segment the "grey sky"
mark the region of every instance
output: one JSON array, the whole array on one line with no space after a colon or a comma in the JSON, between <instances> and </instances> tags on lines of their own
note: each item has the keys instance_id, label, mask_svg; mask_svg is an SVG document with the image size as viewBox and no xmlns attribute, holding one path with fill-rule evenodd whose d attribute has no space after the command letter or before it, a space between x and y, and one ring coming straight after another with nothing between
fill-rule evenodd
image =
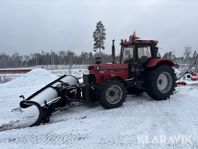
<instances>
[{"instance_id":1,"label":"grey sky","mask_svg":"<svg viewBox=\"0 0 198 149\"><path fill-rule=\"evenodd\" d=\"M162 53L169 50L175 50L176 54L182 54L184 46L190 45L193 49L198 49L198 28L198 0L0 0L0 53L12 53L17 52L25 54L35 52L55 50L65 50L69 49L79 53L84 50L88 52L92 50L93 44L92 34L98 21L101 20L105 26L107 35L106 46L106 52L110 53L111 43L112 38L116 40L116 52L119 52L119 43L121 38L127 38L134 31L136 31L137 35L145 39L154 39L159 40Z\"/></svg>"}]
</instances>

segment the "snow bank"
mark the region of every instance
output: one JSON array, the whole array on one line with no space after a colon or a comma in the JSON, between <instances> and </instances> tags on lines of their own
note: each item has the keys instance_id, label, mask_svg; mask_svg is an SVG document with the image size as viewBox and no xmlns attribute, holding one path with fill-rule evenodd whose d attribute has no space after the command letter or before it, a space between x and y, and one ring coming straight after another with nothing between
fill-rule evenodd
<instances>
[{"instance_id":1,"label":"snow bank","mask_svg":"<svg viewBox=\"0 0 198 149\"><path fill-rule=\"evenodd\" d=\"M2 85L5 85L7 87L17 87L34 86L40 84L42 84L47 82L52 81L57 78L57 76L53 74L49 71L45 70L46 69L36 68L38 69L34 69L28 73L25 74L17 78L16 79Z\"/></svg>"}]
</instances>

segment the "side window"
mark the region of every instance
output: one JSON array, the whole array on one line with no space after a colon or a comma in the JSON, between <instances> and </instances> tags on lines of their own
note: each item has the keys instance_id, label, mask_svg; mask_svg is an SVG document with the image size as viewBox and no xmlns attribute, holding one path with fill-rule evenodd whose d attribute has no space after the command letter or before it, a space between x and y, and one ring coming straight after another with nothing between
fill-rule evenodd
<instances>
[{"instance_id":1,"label":"side window","mask_svg":"<svg viewBox=\"0 0 198 149\"><path fill-rule=\"evenodd\" d=\"M138 59L142 59L140 58L145 57L150 58L151 56L151 47L149 46L145 47L139 47L138 50Z\"/></svg>"},{"instance_id":2,"label":"side window","mask_svg":"<svg viewBox=\"0 0 198 149\"><path fill-rule=\"evenodd\" d=\"M124 57L126 58L130 58L128 57L132 58L133 56L133 48L125 48L124 53Z\"/></svg>"},{"instance_id":3,"label":"side window","mask_svg":"<svg viewBox=\"0 0 198 149\"><path fill-rule=\"evenodd\" d=\"M133 57L134 47L125 47L123 53L123 61L124 63L132 59L133 59Z\"/></svg>"}]
</instances>

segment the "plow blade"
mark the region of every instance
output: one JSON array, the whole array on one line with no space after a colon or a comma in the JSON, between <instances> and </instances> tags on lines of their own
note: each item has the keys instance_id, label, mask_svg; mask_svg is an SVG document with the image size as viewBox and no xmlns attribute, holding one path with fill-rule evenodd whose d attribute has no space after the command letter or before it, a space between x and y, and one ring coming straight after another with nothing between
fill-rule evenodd
<instances>
[{"instance_id":1,"label":"plow blade","mask_svg":"<svg viewBox=\"0 0 198 149\"><path fill-rule=\"evenodd\" d=\"M64 107L70 103L71 98L75 98L78 96L80 97L82 95L77 95L79 94L79 84L78 79L73 76L69 76L65 75L62 76L50 83L45 86L36 92L31 95L27 98L26 98L22 95L19 97L24 99L20 102L20 107L23 108L27 108L33 106L34 106L38 109L39 115L35 122L30 125L30 126L34 126L39 125L42 123L46 123L49 122L51 114L56 111L57 111L57 108Z\"/></svg>"}]
</instances>

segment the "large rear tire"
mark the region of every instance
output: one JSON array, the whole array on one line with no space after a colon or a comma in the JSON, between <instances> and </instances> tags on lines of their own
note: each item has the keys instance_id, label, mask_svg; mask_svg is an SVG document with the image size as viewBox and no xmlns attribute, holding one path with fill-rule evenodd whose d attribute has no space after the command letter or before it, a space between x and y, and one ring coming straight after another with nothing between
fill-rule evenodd
<instances>
[{"instance_id":1,"label":"large rear tire","mask_svg":"<svg viewBox=\"0 0 198 149\"><path fill-rule=\"evenodd\" d=\"M126 97L127 91L124 85L121 81L117 80L108 80L99 86L98 91L98 101L101 106L107 109L116 108L122 106L123 102L124 102Z\"/></svg>"},{"instance_id":2,"label":"large rear tire","mask_svg":"<svg viewBox=\"0 0 198 149\"><path fill-rule=\"evenodd\" d=\"M149 70L146 72L145 79L145 84L147 91L148 95L154 99L155 100L165 100L170 97L173 93L175 89L176 85L176 73L175 75L174 70L171 66L167 65L160 65L155 68L156 69Z\"/></svg>"}]
</instances>

